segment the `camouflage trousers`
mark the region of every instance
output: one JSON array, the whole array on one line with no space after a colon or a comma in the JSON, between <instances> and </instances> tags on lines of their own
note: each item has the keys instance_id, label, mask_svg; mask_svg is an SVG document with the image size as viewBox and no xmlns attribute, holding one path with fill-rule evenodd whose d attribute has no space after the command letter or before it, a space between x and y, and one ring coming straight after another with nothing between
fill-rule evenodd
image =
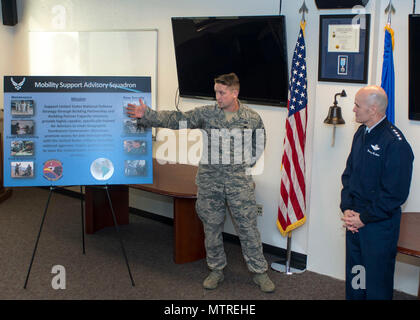
<instances>
[{"instance_id":1,"label":"camouflage trousers","mask_svg":"<svg viewBox=\"0 0 420 320\"><path fill-rule=\"evenodd\" d=\"M227 264L224 248L222 234L227 208L229 208L231 213L232 219L240 240L243 255L249 270L255 273L263 273L267 271L268 267L267 262L263 254L261 239L257 226L257 213L253 182L251 176L247 176L246 178L230 177L223 179L229 183L219 182L215 178L210 181L200 181L198 188L198 195L196 203L196 210L199 217L203 223L205 238L206 257L208 266L211 270L222 270Z\"/></svg>"}]
</instances>

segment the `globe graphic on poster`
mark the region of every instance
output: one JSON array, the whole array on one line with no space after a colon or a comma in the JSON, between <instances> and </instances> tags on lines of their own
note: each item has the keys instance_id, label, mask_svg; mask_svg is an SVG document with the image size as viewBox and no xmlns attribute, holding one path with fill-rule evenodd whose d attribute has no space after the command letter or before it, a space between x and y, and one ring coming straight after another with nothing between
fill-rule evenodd
<instances>
[{"instance_id":1,"label":"globe graphic on poster","mask_svg":"<svg viewBox=\"0 0 420 320\"><path fill-rule=\"evenodd\" d=\"M98 158L92 162L90 169L92 176L97 180L108 180L113 175L114 171L114 167L112 163L109 159L103 158Z\"/></svg>"}]
</instances>

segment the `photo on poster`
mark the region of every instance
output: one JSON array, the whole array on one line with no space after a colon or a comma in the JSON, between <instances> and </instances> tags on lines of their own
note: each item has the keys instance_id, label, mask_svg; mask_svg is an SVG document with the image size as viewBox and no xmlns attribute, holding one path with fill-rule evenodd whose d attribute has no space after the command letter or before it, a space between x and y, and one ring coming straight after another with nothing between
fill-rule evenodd
<instances>
[{"instance_id":1,"label":"photo on poster","mask_svg":"<svg viewBox=\"0 0 420 320\"><path fill-rule=\"evenodd\" d=\"M14 116L33 116L34 114L34 100L16 100L12 99L11 102L11 115Z\"/></svg>"},{"instance_id":2,"label":"photo on poster","mask_svg":"<svg viewBox=\"0 0 420 320\"><path fill-rule=\"evenodd\" d=\"M138 126L137 124L137 120L124 120L124 133L127 134L144 134L146 130L145 131L145 127Z\"/></svg>"},{"instance_id":3,"label":"photo on poster","mask_svg":"<svg viewBox=\"0 0 420 320\"><path fill-rule=\"evenodd\" d=\"M147 154L147 142L143 140L124 140L124 151L126 154L145 155Z\"/></svg>"},{"instance_id":4,"label":"photo on poster","mask_svg":"<svg viewBox=\"0 0 420 320\"><path fill-rule=\"evenodd\" d=\"M33 135L35 131L34 129L35 123L33 120L12 120L11 123L11 134L14 135Z\"/></svg>"},{"instance_id":5,"label":"photo on poster","mask_svg":"<svg viewBox=\"0 0 420 320\"><path fill-rule=\"evenodd\" d=\"M17 141L13 140L15 141L11 141L11 149L10 155L13 156L33 156L34 154L34 141L30 140L23 140Z\"/></svg>"},{"instance_id":6,"label":"photo on poster","mask_svg":"<svg viewBox=\"0 0 420 320\"><path fill-rule=\"evenodd\" d=\"M127 176L146 176L147 174L146 164L146 160L125 160L124 167L124 175Z\"/></svg>"},{"instance_id":7,"label":"photo on poster","mask_svg":"<svg viewBox=\"0 0 420 320\"><path fill-rule=\"evenodd\" d=\"M34 162L32 161L17 161L15 162L11 162L11 177L14 178L33 178L34 176Z\"/></svg>"}]
</instances>

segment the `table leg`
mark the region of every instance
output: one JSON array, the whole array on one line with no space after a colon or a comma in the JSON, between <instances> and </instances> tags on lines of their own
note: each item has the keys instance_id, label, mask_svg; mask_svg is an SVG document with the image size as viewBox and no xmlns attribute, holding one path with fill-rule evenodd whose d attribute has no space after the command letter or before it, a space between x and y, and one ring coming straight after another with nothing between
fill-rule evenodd
<instances>
[{"instance_id":1,"label":"table leg","mask_svg":"<svg viewBox=\"0 0 420 320\"><path fill-rule=\"evenodd\" d=\"M85 186L85 220L86 224L85 226L87 234L92 234L103 228L114 226L114 222L112 216L112 214L107 196L106 190L104 189L93 186ZM129 224L128 191L128 186L124 185L113 185L108 187L112 201L113 207L118 225Z\"/></svg>"},{"instance_id":2,"label":"table leg","mask_svg":"<svg viewBox=\"0 0 420 320\"><path fill-rule=\"evenodd\" d=\"M175 263L179 264L196 261L205 258L206 254L204 244L204 232L202 223L195 210L195 199L181 198L174 198L174 259Z\"/></svg>"},{"instance_id":3,"label":"table leg","mask_svg":"<svg viewBox=\"0 0 420 320\"><path fill-rule=\"evenodd\" d=\"M4 188L3 185L3 177L4 179L3 172L3 156L2 137L0 132L0 202L4 201L10 197L12 193L12 190L9 188Z\"/></svg>"},{"instance_id":4,"label":"table leg","mask_svg":"<svg viewBox=\"0 0 420 320\"><path fill-rule=\"evenodd\" d=\"M0 184L0 202L4 201L10 197L12 193L12 190L8 188L3 188Z\"/></svg>"}]
</instances>

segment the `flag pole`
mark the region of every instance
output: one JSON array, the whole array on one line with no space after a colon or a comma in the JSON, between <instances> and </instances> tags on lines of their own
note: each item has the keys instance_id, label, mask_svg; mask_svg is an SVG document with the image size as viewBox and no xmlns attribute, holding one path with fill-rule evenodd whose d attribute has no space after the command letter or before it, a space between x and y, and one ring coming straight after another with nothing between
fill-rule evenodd
<instances>
[{"instance_id":1,"label":"flag pole","mask_svg":"<svg viewBox=\"0 0 420 320\"><path fill-rule=\"evenodd\" d=\"M294 268L291 267L291 247L292 235L292 231L289 231L287 235L287 244L286 261L280 261L274 262L271 264L271 268L276 271L283 273L287 275L300 274L306 271L306 268L302 269Z\"/></svg>"},{"instance_id":2,"label":"flag pole","mask_svg":"<svg viewBox=\"0 0 420 320\"><path fill-rule=\"evenodd\" d=\"M308 13L308 9L304 0L299 12L302 14L300 24L300 30L293 57L292 69L292 78L289 89L290 97L288 103L289 116L286 120L286 135L284 143L286 151L286 143L290 144L287 132L289 129L292 136L298 136L297 132L300 132L306 140L306 120L307 116L306 109L307 103L306 80L306 50L305 48L304 33L306 22L304 13ZM303 273L306 269L291 268L291 252L292 230L305 222L304 209L304 204L300 205L299 200L294 197L292 201L296 201L299 208L299 219L286 227L282 226L281 222L277 221L278 226L283 236L287 235L287 242L286 261L282 260L271 264L272 269L289 275ZM290 126L289 118L298 119L296 122L304 121L304 126L297 128L293 125L294 129ZM294 81L293 74L299 75L303 82L303 87L301 81ZM284 186L282 176L281 183L281 194ZM291 99L296 94L300 93L299 98ZM305 199L305 188L302 189L303 199ZM291 219L283 217L288 224ZM297 107L296 100L303 108ZM292 166L288 165L286 170L290 170ZM289 190L284 192L290 197ZM283 157L287 157L287 153L283 152ZM283 214L279 206L279 215ZM292 203L287 202L286 205L292 205ZM287 209L285 209L285 214L288 214ZM302 119L299 117L302 111ZM282 170L284 164L282 158ZM303 165L303 177L305 170ZM304 156L304 145L302 152ZM288 183L293 184L293 180ZM296 158L299 157L295 152ZM295 186L300 189L299 185ZM293 101L293 105L289 104ZM301 169L299 164L299 170ZM289 175L290 172L285 175Z\"/></svg>"}]
</instances>

